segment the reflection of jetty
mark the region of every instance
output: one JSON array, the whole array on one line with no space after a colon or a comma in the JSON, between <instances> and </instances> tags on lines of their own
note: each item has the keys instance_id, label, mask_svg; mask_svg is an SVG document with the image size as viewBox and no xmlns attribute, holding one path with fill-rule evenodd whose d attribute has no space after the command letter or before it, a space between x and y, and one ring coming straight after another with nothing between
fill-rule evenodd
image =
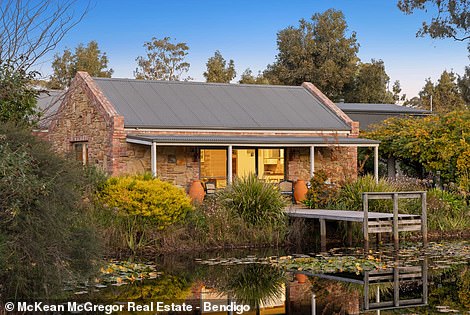
<instances>
[{"instance_id":1,"label":"reflection of jetty","mask_svg":"<svg viewBox=\"0 0 470 315\"><path fill-rule=\"evenodd\" d=\"M428 297L427 260L425 259L420 266L399 266L382 270L366 271L359 276L349 273L323 274L317 274L306 272L291 271L295 273L302 273L308 276L341 282L358 284L363 286L363 292L362 311L383 310L388 310L401 308L425 306L428 302ZM419 297L409 298L405 298L400 295L400 285L411 282L420 282L422 289ZM387 295L380 291L381 286L386 288L389 284L391 299L384 300L382 296ZM316 314L315 303L315 292L312 292L312 315ZM375 298L375 302L371 302L371 295ZM376 289L375 294L371 294L372 289Z\"/></svg>"},{"instance_id":2,"label":"reflection of jetty","mask_svg":"<svg viewBox=\"0 0 470 315\"><path fill-rule=\"evenodd\" d=\"M426 203L426 192L365 192L363 195L363 211L334 210L318 209L309 209L302 206L293 205L285 211L291 217L318 219L320 223L320 230L322 251L326 249L326 220L341 221L348 222L348 238L351 242L351 227L349 226L351 222L359 222L363 224L364 245L367 249L369 245L369 234L374 233L378 235L382 233L392 233L395 245L398 246L399 238L398 233L405 231L422 231L423 243L427 245L427 226ZM398 199L421 199L421 206L422 210L421 215L401 214L398 211ZM369 212L369 200L393 200L393 213L387 213Z\"/></svg>"}]
</instances>

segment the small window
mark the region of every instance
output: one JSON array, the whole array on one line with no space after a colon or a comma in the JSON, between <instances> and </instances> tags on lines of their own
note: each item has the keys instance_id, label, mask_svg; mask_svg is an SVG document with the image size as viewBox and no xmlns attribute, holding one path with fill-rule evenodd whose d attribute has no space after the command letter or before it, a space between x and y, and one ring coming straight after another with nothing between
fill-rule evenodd
<instances>
[{"instance_id":1,"label":"small window","mask_svg":"<svg viewBox=\"0 0 470 315\"><path fill-rule=\"evenodd\" d=\"M77 143L73 143L73 147L75 158L77 161L81 161L83 165L87 165L88 163L88 143L86 142L75 142Z\"/></svg>"}]
</instances>

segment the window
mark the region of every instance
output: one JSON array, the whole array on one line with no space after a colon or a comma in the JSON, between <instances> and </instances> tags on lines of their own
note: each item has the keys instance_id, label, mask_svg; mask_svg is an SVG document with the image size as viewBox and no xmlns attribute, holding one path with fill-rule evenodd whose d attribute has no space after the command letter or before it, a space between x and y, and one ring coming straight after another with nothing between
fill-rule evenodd
<instances>
[{"instance_id":1,"label":"window","mask_svg":"<svg viewBox=\"0 0 470 315\"><path fill-rule=\"evenodd\" d=\"M225 187L227 183L227 151L224 149L200 149L200 180L206 181L215 182L217 188Z\"/></svg>"},{"instance_id":2,"label":"window","mask_svg":"<svg viewBox=\"0 0 470 315\"><path fill-rule=\"evenodd\" d=\"M263 178L271 182L278 182L284 179L285 175L284 149L258 149L258 174L259 178Z\"/></svg>"},{"instance_id":3,"label":"window","mask_svg":"<svg viewBox=\"0 0 470 315\"><path fill-rule=\"evenodd\" d=\"M86 142L75 142L77 143L73 143L73 147L75 158L77 161L81 161L83 165L87 165L88 163L88 143Z\"/></svg>"}]
</instances>

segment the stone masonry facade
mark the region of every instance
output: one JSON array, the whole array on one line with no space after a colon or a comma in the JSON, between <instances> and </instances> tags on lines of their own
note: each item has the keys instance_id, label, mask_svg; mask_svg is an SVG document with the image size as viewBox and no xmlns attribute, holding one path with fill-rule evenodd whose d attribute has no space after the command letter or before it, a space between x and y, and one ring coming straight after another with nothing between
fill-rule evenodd
<instances>
[{"instance_id":1,"label":"stone masonry facade","mask_svg":"<svg viewBox=\"0 0 470 315\"><path fill-rule=\"evenodd\" d=\"M114 175L150 172L151 166L150 146L125 142L127 134L140 134L157 135L170 134L175 135L196 134L196 131L186 130L176 131L127 129L124 125L124 117L119 115L109 101L87 73L79 72L75 78L49 128L48 138L56 151L66 154L72 152L74 143L80 142L88 144L88 162L100 167L108 173ZM157 173L159 178L186 187L193 180L199 178L199 149L191 146L169 146L165 147L157 146ZM357 151L355 147L315 147L315 170L325 170L334 182L356 177L357 172ZM309 180L310 158L309 148L287 148L285 157L286 169L286 178L294 181L298 179ZM246 131L242 132L208 132L197 132L198 135L208 135L212 134L234 136L248 135L263 136L281 135L286 133L273 131L267 132ZM302 85L334 111L339 109L311 84ZM347 137L358 137L359 126L340 111L338 115L350 125L352 130ZM300 136L313 136L334 137L338 136L338 132L307 132L295 135Z\"/></svg>"}]
</instances>

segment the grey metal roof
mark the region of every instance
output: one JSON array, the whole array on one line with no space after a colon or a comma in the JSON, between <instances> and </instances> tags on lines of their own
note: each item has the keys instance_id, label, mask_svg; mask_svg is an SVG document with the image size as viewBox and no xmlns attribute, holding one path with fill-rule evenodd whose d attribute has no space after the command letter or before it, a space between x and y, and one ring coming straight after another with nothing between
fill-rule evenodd
<instances>
[{"instance_id":1,"label":"grey metal roof","mask_svg":"<svg viewBox=\"0 0 470 315\"><path fill-rule=\"evenodd\" d=\"M215 145L225 145L229 144L238 145L261 145L296 146L322 145L326 146L331 145L372 145L381 143L375 140L357 138L339 137L306 137L284 136L234 136L212 135L149 135L129 134L127 138L129 142L140 142L148 144L152 142L169 145L174 144L183 144L204 145L208 146Z\"/></svg>"},{"instance_id":2,"label":"grey metal roof","mask_svg":"<svg viewBox=\"0 0 470 315\"><path fill-rule=\"evenodd\" d=\"M351 128L329 108L323 104L302 87L208 83L164 81L151 81L124 79L93 78L96 83L120 115L124 116L125 127L154 128L214 129L287 130L350 130Z\"/></svg>"},{"instance_id":3,"label":"grey metal roof","mask_svg":"<svg viewBox=\"0 0 470 315\"><path fill-rule=\"evenodd\" d=\"M50 123L57 111L65 95L65 90L48 90L46 91L41 91L37 98L37 109L40 111L41 115L38 125L40 129L48 129Z\"/></svg>"},{"instance_id":4,"label":"grey metal roof","mask_svg":"<svg viewBox=\"0 0 470 315\"><path fill-rule=\"evenodd\" d=\"M432 114L430 111L419 109L402 106L394 104L377 104L355 103L337 103L337 106L354 121L359 121L361 131L363 130L369 129L371 125L379 123L391 117L404 116L424 116Z\"/></svg>"},{"instance_id":5,"label":"grey metal roof","mask_svg":"<svg viewBox=\"0 0 470 315\"><path fill-rule=\"evenodd\" d=\"M426 110L409 107L399 105L395 104L382 104L360 103L336 103L337 106L346 113L351 112L366 112L370 113L379 112L383 113L384 112L398 114L421 114L425 115L427 114L431 114L431 112Z\"/></svg>"}]
</instances>

